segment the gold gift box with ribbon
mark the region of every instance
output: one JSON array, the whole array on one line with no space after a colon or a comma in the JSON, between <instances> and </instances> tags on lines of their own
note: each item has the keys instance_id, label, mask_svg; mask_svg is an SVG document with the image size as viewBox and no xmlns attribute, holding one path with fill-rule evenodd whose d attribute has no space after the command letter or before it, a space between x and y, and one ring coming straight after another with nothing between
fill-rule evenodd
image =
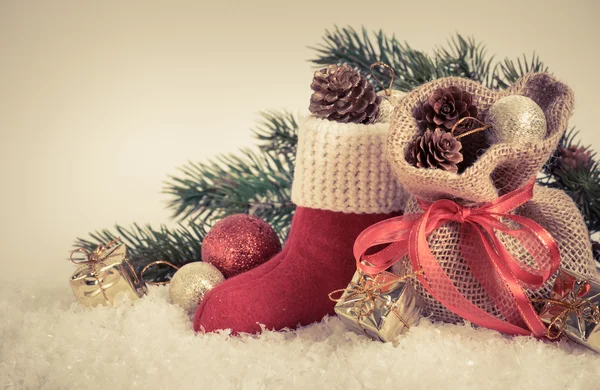
<instances>
[{"instance_id":1,"label":"gold gift box with ribbon","mask_svg":"<svg viewBox=\"0 0 600 390\"><path fill-rule=\"evenodd\" d=\"M550 299L532 299L532 301L545 303L539 314L541 319L548 327L546 336L550 339L558 339L563 335L595 351L600 353L600 281L592 280L568 271L561 269L555 281Z\"/></svg>"},{"instance_id":2,"label":"gold gift box with ribbon","mask_svg":"<svg viewBox=\"0 0 600 390\"><path fill-rule=\"evenodd\" d=\"M146 293L146 286L142 279L138 277L128 258L126 245L117 240L98 246L92 253L82 247L71 252L71 261L82 266L75 271L71 278L70 285L78 301L84 306L91 307L103 304L113 304L116 297L120 294L127 294L133 301Z\"/></svg>"},{"instance_id":3,"label":"gold gift box with ribbon","mask_svg":"<svg viewBox=\"0 0 600 390\"><path fill-rule=\"evenodd\" d=\"M347 328L359 334L366 335L373 339L385 342L393 341L401 334L407 331L409 327L415 325L419 320L422 305L420 299L414 292L410 284L406 282L407 276L401 277L388 272L383 272L371 277L358 269L346 290L338 290L331 293L330 298L337 302L335 312ZM335 297L338 293L343 293L339 299Z\"/></svg>"}]
</instances>

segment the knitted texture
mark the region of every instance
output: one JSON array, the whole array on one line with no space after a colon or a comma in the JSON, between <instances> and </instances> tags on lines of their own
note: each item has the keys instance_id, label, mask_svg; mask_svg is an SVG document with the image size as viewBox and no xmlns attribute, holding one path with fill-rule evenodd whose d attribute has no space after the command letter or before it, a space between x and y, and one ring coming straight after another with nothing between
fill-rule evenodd
<instances>
[{"instance_id":1,"label":"knitted texture","mask_svg":"<svg viewBox=\"0 0 600 390\"><path fill-rule=\"evenodd\" d=\"M407 197L394 176L386 157L385 149L389 124L381 123L368 125L358 124L344 124L309 116L302 121L299 130L299 137L292 195L292 201L299 206L348 213L387 213L403 209Z\"/></svg>"},{"instance_id":2,"label":"knitted texture","mask_svg":"<svg viewBox=\"0 0 600 390\"><path fill-rule=\"evenodd\" d=\"M466 205L494 200L500 195L514 190L522 186L536 174L552 153L565 129L572 110L573 97L570 89L546 74L530 74L521 79L507 91L491 91L469 80L448 78L426 84L409 94L396 111L388 142L388 155L397 176L412 196L407 205L405 213L421 213L415 198L432 201L445 197ZM545 139L540 142L524 144L496 144L489 147L473 165L460 174L434 169L417 169L408 162L411 141L419 134L412 112L436 87L456 85L472 93L480 110L485 111L498 99L509 94L522 94L531 98L542 108L546 116L548 128ZM562 267L589 277L597 275L588 232L582 216L571 198L560 190L536 187L533 199L514 212L519 215L525 216L542 225L555 239L559 245ZM455 222L448 222L428 235L428 242L432 253L455 286L466 298L482 309L499 318L503 318L500 311L471 272L461 253L481 251L474 241L460 236L460 225ZM413 286L425 303L424 314L436 320L455 322L461 319L437 301L417 282L413 282ZM497 233L507 250L526 265L534 266L531 255L514 239L501 233ZM537 291L527 291L530 297L541 298L548 297L553 283L553 278ZM409 265L407 257L393 268L394 273L403 274ZM505 296L501 305L511 305L511 297Z\"/></svg>"},{"instance_id":3,"label":"knitted texture","mask_svg":"<svg viewBox=\"0 0 600 390\"><path fill-rule=\"evenodd\" d=\"M258 267L227 280L208 292L197 309L194 321L195 331L212 331L229 328L235 333L247 332L254 333L261 331L261 323L269 329L293 328L320 320L326 315L333 315L335 303L330 300L328 294L332 291L346 287L357 268L352 251L354 242L361 231L372 224L399 214L391 212L403 209L406 197L396 181L386 160L384 151L388 125L384 124L371 125L345 124L310 117L301 122L298 145L292 199L297 205L289 235L283 250L272 259Z\"/></svg>"}]
</instances>

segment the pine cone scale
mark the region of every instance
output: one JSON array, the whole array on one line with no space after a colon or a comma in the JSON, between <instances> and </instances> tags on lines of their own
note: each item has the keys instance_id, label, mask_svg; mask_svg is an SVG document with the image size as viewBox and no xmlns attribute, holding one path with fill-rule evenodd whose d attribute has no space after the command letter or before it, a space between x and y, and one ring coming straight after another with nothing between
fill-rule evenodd
<instances>
[{"instance_id":1,"label":"pine cone scale","mask_svg":"<svg viewBox=\"0 0 600 390\"><path fill-rule=\"evenodd\" d=\"M361 99L356 105L352 106L355 108L356 112L363 113L371 103L366 99Z\"/></svg>"},{"instance_id":2,"label":"pine cone scale","mask_svg":"<svg viewBox=\"0 0 600 390\"><path fill-rule=\"evenodd\" d=\"M457 115L460 115L467 111L468 106L466 102L462 101L458 101L456 104L456 107Z\"/></svg>"},{"instance_id":3,"label":"pine cone scale","mask_svg":"<svg viewBox=\"0 0 600 390\"><path fill-rule=\"evenodd\" d=\"M464 160L461 152L462 144L448 132L440 128L436 128L433 132L428 128L421 137L420 135L413 143L411 155L414 165L420 168L438 168L453 172L458 172L458 164Z\"/></svg>"},{"instance_id":4,"label":"pine cone scale","mask_svg":"<svg viewBox=\"0 0 600 390\"><path fill-rule=\"evenodd\" d=\"M422 127L434 130L438 127L447 131L451 130L458 121L463 118L468 116L477 117L478 112L476 107L473 104L473 100L471 94L453 86L446 88L439 88L432 93L427 100L415 113L415 117Z\"/></svg>"}]
</instances>

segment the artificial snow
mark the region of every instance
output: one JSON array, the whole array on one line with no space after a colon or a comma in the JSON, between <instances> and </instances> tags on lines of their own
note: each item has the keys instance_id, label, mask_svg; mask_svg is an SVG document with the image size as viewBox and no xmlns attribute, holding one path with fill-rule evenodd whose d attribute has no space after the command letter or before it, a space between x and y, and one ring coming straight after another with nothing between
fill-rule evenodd
<instances>
[{"instance_id":1,"label":"artificial snow","mask_svg":"<svg viewBox=\"0 0 600 390\"><path fill-rule=\"evenodd\" d=\"M134 302L123 300L113 307L84 308L76 303L67 283L48 286L18 282L1 285L0 322L0 389L219 389L223 388L256 389L272 388L329 389L424 389L447 388L474 389L585 389L600 388L600 355L569 342L551 343L525 337L509 338L492 331L472 328L468 325L433 324L425 320L400 339L397 346L376 342L346 330L337 318L327 318L320 323L292 332L266 332L259 336L230 337L225 331L219 334L194 334L190 320L181 308L168 303L168 287L150 287L148 296Z\"/></svg>"}]
</instances>

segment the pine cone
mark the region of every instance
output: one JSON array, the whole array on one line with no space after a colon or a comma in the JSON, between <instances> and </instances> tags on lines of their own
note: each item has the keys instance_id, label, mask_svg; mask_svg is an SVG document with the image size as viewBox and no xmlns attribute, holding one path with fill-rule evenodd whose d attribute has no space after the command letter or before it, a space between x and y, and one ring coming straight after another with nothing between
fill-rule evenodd
<instances>
[{"instance_id":1,"label":"pine cone","mask_svg":"<svg viewBox=\"0 0 600 390\"><path fill-rule=\"evenodd\" d=\"M427 129L422 136L417 137L413 142L412 151L412 159L415 166L419 168L436 168L445 170L456 173L458 170L457 164L463 161L463 156L461 153L462 146L461 142L452 136L452 134L440 128L436 128L434 131Z\"/></svg>"},{"instance_id":2,"label":"pine cone","mask_svg":"<svg viewBox=\"0 0 600 390\"><path fill-rule=\"evenodd\" d=\"M477 117L478 111L476 107L473 103L473 99L471 94L454 86L436 89L433 93L423 105L417 109L414 115L423 128L435 129L439 127L443 130L451 130L454 125L461 119L465 117Z\"/></svg>"},{"instance_id":3,"label":"pine cone","mask_svg":"<svg viewBox=\"0 0 600 390\"><path fill-rule=\"evenodd\" d=\"M592 162L590 151L583 147L573 145L566 148L560 146L557 150L557 158L553 165L553 170L572 170L584 167L588 167Z\"/></svg>"},{"instance_id":4,"label":"pine cone","mask_svg":"<svg viewBox=\"0 0 600 390\"><path fill-rule=\"evenodd\" d=\"M314 92L311 97L309 109L314 115L334 121L344 123L348 122L366 124L375 123L379 118L379 107L382 97L377 95L373 87L364 77L349 66L328 65L328 67L315 72L311 87Z\"/></svg>"}]
</instances>

